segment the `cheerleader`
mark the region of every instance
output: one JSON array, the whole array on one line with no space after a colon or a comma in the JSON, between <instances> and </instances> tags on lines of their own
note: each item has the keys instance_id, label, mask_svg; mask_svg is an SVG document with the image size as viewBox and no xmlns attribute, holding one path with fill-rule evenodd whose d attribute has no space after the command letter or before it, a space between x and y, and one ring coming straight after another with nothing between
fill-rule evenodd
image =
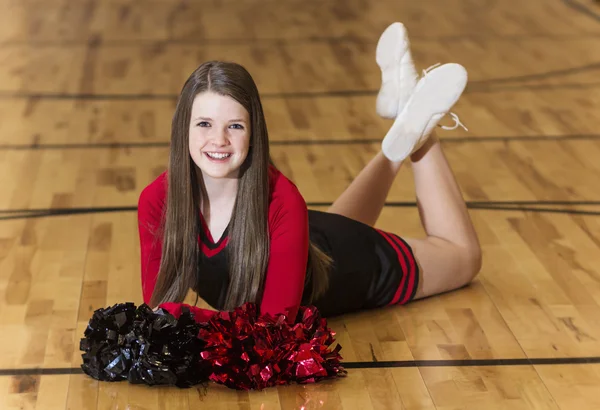
<instances>
[{"instance_id":1,"label":"cheerleader","mask_svg":"<svg viewBox=\"0 0 600 410\"><path fill-rule=\"evenodd\" d=\"M284 314L290 323L295 320L300 306L313 305L326 317L362 310L404 304L413 300L453 290L468 284L479 272L481 265L480 245L461 194L440 144L432 131L448 113L461 125L451 110L466 86L468 73L459 64L447 64L432 68L419 78L413 64L406 32L402 24L394 23L384 31L377 45L376 60L383 76L376 106L378 114L394 121L382 141L382 148L326 212L309 210L297 186L277 169L270 159L268 131L258 90L252 77L242 66L230 62L210 61L199 66L184 83L173 117L168 169L145 188L139 198L138 215L141 252L141 278L144 302L153 308L162 307L176 315L190 289L216 310L191 307L197 321L206 321L218 311L230 310L247 302L257 303L261 314ZM403 164L411 161L420 218L426 234L425 238L408 238L399 233L374 228L390 189Z\"/></svg>"}]
</instances>

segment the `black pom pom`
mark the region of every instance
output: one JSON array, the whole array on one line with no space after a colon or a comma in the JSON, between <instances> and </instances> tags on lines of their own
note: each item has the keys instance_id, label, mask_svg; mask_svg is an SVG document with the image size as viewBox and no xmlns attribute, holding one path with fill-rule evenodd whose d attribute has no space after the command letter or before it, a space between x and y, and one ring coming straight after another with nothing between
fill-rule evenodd
<instances>
[{"instance_id":1,"label":"black pom pom","mask_svg":"<svg viewBox=\"0 0 600 410\"><path fill-rule=\"evenodd\" d=\"M84 351L82 368L85 373L96 379L104 381L116 381L126 379L131 362L132 355L130 342L136 337L132 334L133 326L133 321L136 314L136 309L133 303L116 304L109 308L96 310L89 322L84 334L85 338L80 340L80 350Z\"/></svg>"},{"instance_id":2,"label":"black pom pom","mask_svg":"<svg viewBox=\"0 0 600 410\"><path fill-rule=\"evenodd\" d=\"M95 379L103 381L116 381L127 380L131 383L153 385L172 385L180 387L188 387L208 380L209 368L202 361L200 353L205 343L197 337L200 327L194 320L190 311L184 308L179 320L165 310L159 309L155 312L146 304L136 308L133 303L124 303L95 311L80 343L80 350L84 351L82 368L85 373Z\"/></svg>"}]
</instances>

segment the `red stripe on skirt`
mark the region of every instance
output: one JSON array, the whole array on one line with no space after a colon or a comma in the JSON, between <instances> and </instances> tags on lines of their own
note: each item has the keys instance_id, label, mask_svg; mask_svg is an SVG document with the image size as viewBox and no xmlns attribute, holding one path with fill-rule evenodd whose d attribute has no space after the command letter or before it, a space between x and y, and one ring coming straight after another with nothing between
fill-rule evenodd
<instances>
[{"instance_id":1,"label":"red stripe on skirt","mask_svg":"<svg viewBox=\"0 0 600 410\"><path fill-rule=\"evenodd\" d=\"M390 236L397 242L404 252L404 254L408 257L410 264L410 270L408 273L409 279L408 290L405 295L404 299L399 304L404 304L408 302L408 299L413 292L413 289L415 285L416 267L416 262L414 257L411 252L408 248L405 243L398 238L391 235Z\"/></svg>"},{"instance_id":2,"label":"red stripe on skirt","mask_svg":"<svg viewBox=\"0 0 600 410\"><path fill-rule=\"evenodd\" d=\"M378 229L377 230L390 244L396 252L401 265L404 272L407 272L407 267L403 257L400 253L400 251L393 240L388 236L390 235L385 232ZM396 291L394 296L392 300L388 305L393 305L397 303L400 297L405 284L407 275L405 274L402 278L400 285Z\"/></svg>"}]
</instances>

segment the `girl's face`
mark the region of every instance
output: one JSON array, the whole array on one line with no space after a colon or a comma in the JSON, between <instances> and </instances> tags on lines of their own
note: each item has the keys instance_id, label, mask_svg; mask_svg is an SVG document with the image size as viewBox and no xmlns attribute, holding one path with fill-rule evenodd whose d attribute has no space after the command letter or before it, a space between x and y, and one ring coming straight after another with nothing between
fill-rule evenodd
<instances>
[{"instance_id":1,"label":"girl's face","mask_svg":"<svg viewBox=\"0 0 600 410\"><path fill-rule=\"evenodd\" d=\"M220 95L209 91L197 95L194 100L191 112L191 121L189 125L189 149L192 160L202 172L204 178L208 177L216 179L223 178L238 178L239 170L248 155L250 139L250 124L249 115L245 108L235 100L230 97Z\"/></svg>"}]
</instances>

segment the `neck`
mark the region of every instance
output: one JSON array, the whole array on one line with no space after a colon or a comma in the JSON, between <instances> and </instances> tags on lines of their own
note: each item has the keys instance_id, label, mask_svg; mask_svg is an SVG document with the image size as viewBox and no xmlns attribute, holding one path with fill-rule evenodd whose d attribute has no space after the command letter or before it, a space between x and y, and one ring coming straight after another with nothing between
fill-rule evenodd
<instances>
[{"instance_id":1,"label":"neck","mask_svg":"<svg viewBox=\"0 0 600 410\"><path fill-rule=\"evenodd\" d=\"M239 179L237 178L221 178L215 179L203 175L203 183L206 194L206 198L202 198L201 209L206 218L211 214L211 210L220 210L226 212L232 208L236 198Z\"/></svg>"}]
</instances>

